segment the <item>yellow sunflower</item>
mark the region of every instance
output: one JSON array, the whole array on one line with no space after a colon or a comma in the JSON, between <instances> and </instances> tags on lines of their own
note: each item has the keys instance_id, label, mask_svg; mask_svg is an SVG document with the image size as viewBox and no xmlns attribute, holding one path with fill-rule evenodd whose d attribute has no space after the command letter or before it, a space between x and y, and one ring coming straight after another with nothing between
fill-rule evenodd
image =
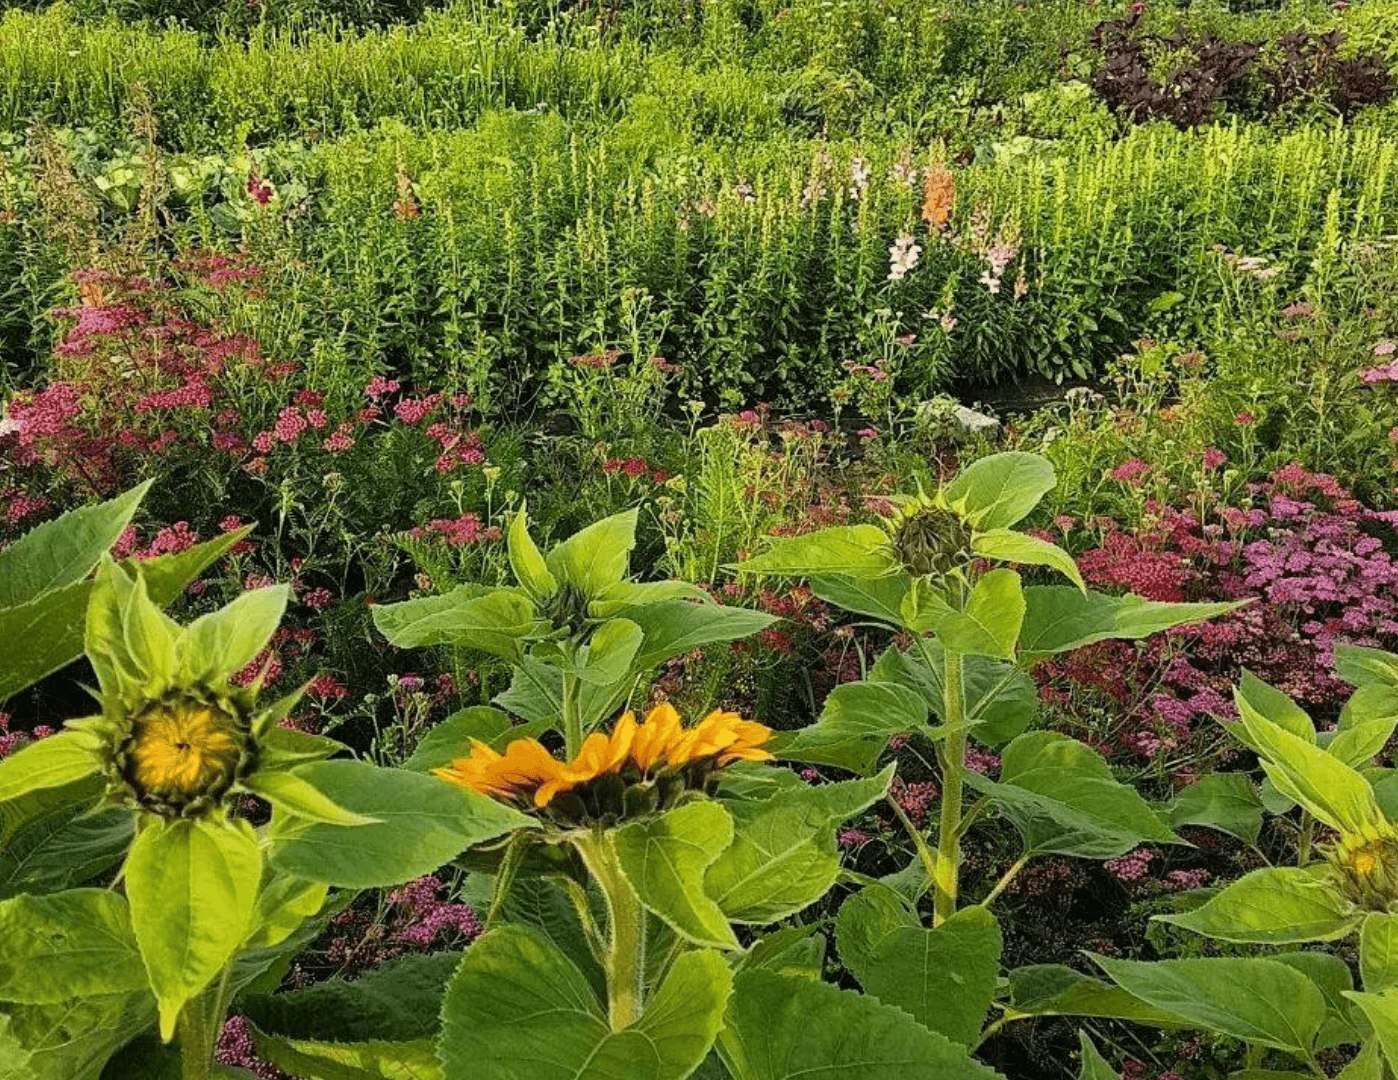
<instances>
[{"instance_id":1,"label":"yellow sunflower","mask_svg":"<svg viewBox=\"0 0 1398 1080\"><path fill-rule=\"evenodd\" d=\"M502 755L480 740L472 740L470 756L454 760L448 768L435 770L435 775L453 784L504 800L535 791L539 786L560 777L563 766L536 739L526 738L512 741Z\"/></svg>"},{"instance_id":2,"label":"yellow sunflower","mask_svg":"<svg viewBox=\"0 0 1398 1080\"><path fill-rule=\"evenodd\" d=\"M742 719L736 712L712 711L692 729L685 729L674 707L665 702L650 710L639 725L633 712L623 714L610 734L595 732L588 736L574 759L561 763L535 738L516 739L502 753L477 740L472 741L470 754L434 772L439 778L501 800L527 798L540 810L549 806L555 798L603 776L627 772L638 781L666 770L677 770L698 762L710 761L720 768L737 761L769 761L773 756L763 748L773 732L762 724Z\"/></svg>"},{"instance_id":3,"label":"yellow sunflower","mask_svg":"<svg viewBox=\"0 0 1398 1080\"><path fill-rule=\"evenodd\" d=\"M628 712L618 722L610 736L600 732L594 732L585 739L579 753L573 760L562 766L560 775L539 787L534 796L535 806L546 808L556 795L567 792L602 775L620 771L628 759L637 727L633 714Z\"/></svg>"},{"instance_id":4,"label":"yellow sunflower","mask_svg":"<svg viewBox=\"0 0 1398 1080\"><path fill-rule=\"evenodd\" d=\"M670 744L665 753L666 763L672 767L678 768L706 758L714 758L720 768L738 761L763 761L772 759L772 755L762 747L771 737L773 731L760 723L744 720L738 713L716 710L707 715L694 727L683 732Z\"/></svg>"}]
</instances>

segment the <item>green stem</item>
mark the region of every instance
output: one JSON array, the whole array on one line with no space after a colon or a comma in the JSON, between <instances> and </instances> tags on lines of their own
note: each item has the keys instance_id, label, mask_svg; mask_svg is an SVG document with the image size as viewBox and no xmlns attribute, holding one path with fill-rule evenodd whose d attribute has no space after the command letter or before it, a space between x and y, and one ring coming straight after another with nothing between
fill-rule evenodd
<instances>
[{"instance_id":1,"label":"green stem","mask_svg":"<svg viewBox=\"0 0 1398 1080\"><path fill-rule=\"evenodd\" d=\"M963 792L967 738L962 726L964 718L963 658L960 654L944 647L944 721L952 730L942 745L940 753L943 775L943 782L936 864L933 926L939 925L956 912L958 894Z\"/></svg>"},{"instance_id":2,"label":"green stem","mask_svg":"<svg viewBox=\"0 0 1398 1080\"><path fill-rule=\"evenodd\" d=\"M563 676L562 707L566 754L570 761L580 752L583 739L582 726L579 704L579 682L577 676L567 672Z\"/></svg>"},{"instance_id":3,"label":"green stem","mask_svg":"<svg viewBox=\"0 0 1398 1080\"><path fill-rule=\"evenodd\" d=\"M1301 825L1298 841L1297 865L1302 868L1309 862L1312 848L1315 824L1315 819L1310 813L1303 810Z\"/></svg>"},{"instance_id":4,"label":"green stem","mask_svg":"<svg viewBox=\"0 0 1398 1080\"><path fill-rule=\"evenodd\" d=\"M1017 858L999 879L982 902L982 906L988 907L998 898L1014 879L1030 859L1030 854L1026 852Z\"/></svg>"},{"instance_id":5,"label":"green stem","mask_svg":"<svg viewBox=\"0 0 1398 1080\"><path fill-rule=\"evenodd\" d=\"M182 1010L176 1027L181 1059L181 1080L210 1080L218 1041L228 1003L228 983L231 969L226 969L219 979L198 997L189 1001Z\"/></svg>"},{"instance_id":6,"label":"green stem","mask_svg":"<svg viewBox=\"0 0 1398 1080\"><path fill-rule=\"evenodd\" d=\"M937 871L937 852L929 845L918 827L909 817L893 796L889 795L886 800L912 841L927 876L928 883L935 883Z\"/></svg>"},{"instance_id":7,"label":"green stem","mask_svg":"<svg viewBox=\"0 0 1398 1080\"><path fill-rule=\"evenodd\" d=\"M599 829L577 838L576 845L590 873L598 885L606 901L609 941L604 961L608 993L608 1009L610 1025L615 1032L633 1025L640 1017L644 1003L644 983L646 932L645 913L635 892L621 869L608 835Z\"/></svg>"}]
</instances>

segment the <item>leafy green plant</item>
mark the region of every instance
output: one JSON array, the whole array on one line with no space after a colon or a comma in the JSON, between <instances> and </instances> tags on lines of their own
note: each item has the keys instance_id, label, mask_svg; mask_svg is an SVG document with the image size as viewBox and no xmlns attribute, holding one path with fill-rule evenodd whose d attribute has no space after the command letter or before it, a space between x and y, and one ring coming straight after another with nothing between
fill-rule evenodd
<instances>
[{"instance_id":1,"label":"leafy green plant","mask_svg":"<svg viewBox=\"0 0 1398 1080\"><path fill-rule=\"evenodd\" d=\"M1234 946L1284 947L1357 938L1361 991L1344 961L1330 953L1285 951L1261 957L1216 957L1149 962L1093 957L1118 988L1168 1017L1154 1022L1198 1026L1245 1042L1251 1067L1260 1067L1266 1054L1278 1051L1318 1074L1317 1054L1344 1044L1361 1046L1346 1075L1381 1077L1383 1059L1395 1065L1398 991L1391 959L1398 902L1398 832L1391 819L1394 770L1374 767L1373 760L1398 728L1398 656L1375 649L1340 645L1335 648L1337 672L1355 687L1334 730L1321 733L1304 710L1284 694L1246 672L1235 694L1237 720L1222 721L1232 735L1257 755L1265 780L1253 797L1276 815L1297 815L1296 865L1271 865L1254 870L1221 889L1192 893L1188 910L1156 917L1161 921ZM1230 822L1206 813L1195 822L1229 831ZM1333 839L1318 847L1312 842L1317 826Z\"/></svg>"},{"instance_id":2,"label":"leafy green plant","mask_svg":"<svg viewBox=\"0 0 1398 1080\"><path fill-rule=\"evenodd\" d=\"M376 607L375 624L390 641L401 647L451 645L499 656L513 665L513 682L496 700L500 707L528 722L536 733L553 727L561 731L570 757L580 752L585 735L617 710L647 674L666 660L696 648L748 636L772 624L772 615L713 603L703 591L685 581L637 582L629 578L630 554L636 542L637 511L629 510L590 525L543 553L531 536L525 512L515 514L508 529L508 556L517 585L501 588L464 584L445 594ZM460 747L485 724L497 735L510 732L506 714L487 708L459 716L433 734L436 744L453 738Z\"/></svg>"},{"instance_id":3,"label":"leafy green plant","mask_svg":"<svg viewBox=\"0 0 1398 1080\"><path fill-rule=\"evenodd\" d=\"M257 703L258 680L240 686L233 678L260 653L276 628L288 597L285 586L249 591L223 608L182 627L159 611L141 566L129 571L106 558L98 568L86 617L86 654L98 678L101 714L67 722L61 732L33 743L0 762L0 808L7 823L71 806L101 817L105 831L69 839L68 860L86 860L89 879L119 861L119 891L94 887L34 889L0 902L0 996L20 1057L36 1075L92 1075L111 1054L154 1023L162 1041L178 1037L180 1074L188 1078L212 1076L214 1046L233 996L269 976L275 985L303 924L327 910L329 888L389 885L423 874L468 846L520 824L521 816L470 792L454 791L410 772L327 759L343 749L338 743L278 726L300 698L299 691L264 707ZM86 1040L54 1047L46 1036L75 1009L100 1011ZM257 828L238 808L247 795L273 809L270 824ZM94 841L105 859L94 869Z\"/></svg>"},{"instance_id":4,"label":"leafy green plant","mask_svg":"<svg viewBox=\"0 0 1398 1080\"><path fill-rule=\"evenodd\" d=\"M1107 639L1133 639L1230 611L1232 604L1168 604L1088 592L1069 554L1047 540L1013 529L1054 485L1053 468L1039 455L1010 452L983 457L937 491L898 498L885 523L832 528L777 542L767 551L736 566L741 573L807 577L815 594L846 609L878 620L914 637L910 649L892 648L879 658L866 679L836 688L817 722L780 745L781 756L868 772L894 736L916 735L935 742L944 780L938 849L922 848L935 892L938 923L956 912L965 784L969 782L989 797L1022 830L1027 856L1048 851L1103 857L1120 854L1145 839L1174 840L1135 793L1112 780L1108 768L1091 748L1051 732L1025 733L1034 716L1034 692L1024 669L1037 659ZM998 784L970 774L964 762L971 737L993 746L1009 743ZM1025 585L1013 566L1045 566L1069 578L1073 585Z\"/></svg>"}]
</instances>

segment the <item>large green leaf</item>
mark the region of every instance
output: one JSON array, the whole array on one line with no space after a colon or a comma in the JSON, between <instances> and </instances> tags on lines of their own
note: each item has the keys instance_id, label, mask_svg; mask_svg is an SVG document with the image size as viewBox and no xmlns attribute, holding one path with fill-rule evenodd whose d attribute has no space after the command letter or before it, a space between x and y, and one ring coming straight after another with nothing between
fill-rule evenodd
<instances>
[{"instance_id":1,"label":"large green leaf","mask_svg":"<svg viewBox=\"0 0 1398 1080\"><path fill-rule=\"evenodd\" d=\"M307 768L315 769L313 764L292 769L260 770L243 780L239 786L270 804L273 808L307 821L342 826L361 826L377 824L377 819L352 812L341 806L323 792L301 770Z\"/></svg>"},{"instance_id":2,"label":"large green leaf","mask_svg":"<svg viewBox=\"0 0 1398 1080\"><path fill-rule=\"evenodd\" d=\"M6 647L0 661L0 702L75 660L83 652L85 615L94 584L90 579L70 583L15 608L0 608L0 639ZM122 564L130 571L138 565L151 599L158 605L170 604L191 581L223 555L249 531L244 528L178 552L142 561Z\"/></svg>"},{"instance_id":3,"label":"large green leaf","mask_svg":"<svg viewBox=\"0 0 1398 1080\"><path fill-rule=\"evenodd\" d=\"M0 551L0 609L25 605L43 595L80 581L87 577L131 521L151 483L147 482L109 501L72 510L53 520L43 523Z\"/></svg>"},{"instance_id":4,"label":"large green leaf","mask_svg":"<svg viewBox=\"0 0 1398 1080\"><path fill-rule=\"evenodd\" d=\"M127 902L121 895L101 889L77 889L44 897L20 896L0 903L0 1000L30 1004L55 1004L74 998L142 990L148 982L135 942Z\"/></svg>"},{"instance_id":5,"label":"large green leaf","mask_svg":"<svg viewBox=\"0 0 1398 1080\"><path fill-rule=\"evenodd\" d=\"M529 533L527 510L522 507L511 519L507 536L507 552L511 567L519 584L535 602L541 602L557 590L557 580L549 569L544 556Z\"/></svg>"},{"instance_id":6,"label":"large green leaf","mask_svg":"<svg viewBox=\"0 0 1398 1080\"><path fill-rule=\"evenodd\" d=\"M1114 981L1136 997L1208 1029L1261 1046L1269 1046L1304 1057L1309 1055L1327 1014L1326 1000L1316 984L1292 967L1272 959L1230 957L1142 962L1096 956L1092 958Z\"/></svg>"},{"instance_id":7,"label":"large green leaf","mask_svg":"<svg viewBox=\"0 0 1398 1080\"><path fill-rule=\"evenodd\" d=\"M642 628L645 637L634 661L634 671L645 673L667 660L705 646L741 639L763 630L776 621L774 617L762 611L680 599L668 599L640 606L625 606L616 612Z\"/></svg>"},{"instance_id":8,"label":"large green leaf","mask_svg":"<svg viewBox=\"0 0 1398 1080\"><path fill-rule=\"evenodd\" d=\"M721 1058L735 1080L891 1080L993 1080L1001 1074L971 1059L966 1048L922 1026L902 1010L869 997L804 978L762 969L741 970L734 980L734 993L718 1043Z\"/></svg>"},{"instance_id":9,"label":"large green leaf","mask_svg":"<svg viewBox=\"0 0 1398 1080\"><path fill-rule=\"evenodd\" d=\"M1360 768L1368 766L1383 749L1398 728L1398 688L1375 683L1358 687L1343 706L1337 729L1322 742L1329 753L1352 767Z\"/></svg>"},{"instance_id":10,"label":"large green leaf","mask_svg":"<svg viewBox=\"0 0 1398 1080\"><path fill-rule=\"evenodd\" d=\"M886 793L893 771L891 766L875 777L813 787L795 786L766 801L744 799L727 802L735 824L734 840L706 872L705 887L731 921L746 924L766 924L791 915L819 899L835 883L840 867L834 827L868 807Z\"/></svg>"},{"instance_id":11,"label":"large green leaf","mask_svg":"<svg viewBox=\"0 0 1398 1080\"><path fill-rule=\"evenodd\" d=\"M176 673L176 643L182 631L178 624L164 614L150 596L144 579L107 560L98 569L86 616L84 652L97 677L105 702L120 700L131 705L173 685Z\"/></svg>"},{"instance_id":12,"label":"large green leaf","mask_svg":"<svg viewBox=\"0 0 1398 1080\"><path fill-rule=\"evenodd\" d=\"M1364 991L1379 992L1398 985L1398 915L1386 913L1372 913L1365 917L1360 934L1359 957L1359 967Z\"/></svg>"},{"instance_id":13,"label":"large green leaf","mask_svg":"<svg viewBox=\"0 0 1398 1080\"><path fill-rule=\"evenodd\" d=\"M270 862L279 868L310 880L351 888L381 887L408 881L436 869L467 848L519 828L536 826L534 819L482 795L452 786L432 777L397 769L382 769L356 761L325 761L301 766L297 772L342 809L377 820L374 824L344 826L315 822L278 811L268 837Z\"/></svg>"},{"instance_id":14,"label":"large green leaf","mask_svg":"<svg viewBox=\"0 0 1398 1080\"><path fill-rule=\"evenodd\" d=\"M721 804L709 800L681 805L657 817L635 821L621 827L612 836L619 864L644 906L692 943L723 949L738 949L738 942L721 908L704 890L704 872L733 840L733 820Z\"/></svg>"},{"instance_id":15,"label":"large green leaf","mask_svg":"<svg viewBox=\"0 0 1398 1080\"><path fill-rule=\"evenodd\" d=\"M1391 988L1378 993L1350 991L1345 995L1357 1005L1371 1025L1391 1071L1398 1072L1398 989Z\"/></svg>"},{"instance_id":16,"label":"large green leaf","mask_svg":"<svg viewBox=\"0 0 1398 1080\"><path fill-rule=\"evenodd\" d=\"M625 678L630 671L644 637L643 629L633 621L623 618L611 618L598 626L587 643L579 649L575 665L576 674L585 682L605 686L612 685Z\"/></svg>"},{"instance_id":17,"label":"large green leaf","mask_svg":"<svg viewBox=\"0 0 1398 1080\"><path fill-rule=\"evenodd\" d=\"M1119 1076L1102 1056L1086 1033L1079 1031L1080 1056L1081 1062L1078 1080L1120 1080Z\"/></svg>"},{"instance_id":18,"label":"large green leaf","mask_svg":"<svg viewBox=\"0 0 1398 1080\"><path fill-rule=\"evenodd\" d=\"M182 681L199 684L211 684L241 670L257 656L268 643L280 623L289 595L287 585L245 591L224 607L200 617L186 627L178 644L179 668Z\"/></svg>"},{"instance_id":19,"label":"large green leaf","mask_svg":"<svg viewBox=\"0 0 1398 1080\"><path fill-rule=\"evenodd\" d=\"M1006 660L1013 659L1025 614L1025 601L1020 577L1015 571L1001 568L987 572L977 581L963 610L947 610L930 618L931 624L944 647L963 654L992 657Z\"/></svg>"},{"instance_id":20,"label":"large green leaf","mask_svg":"<svg viewBox=\"0 0 1398 1080\"><path fill-rule=\"evenodd\" d=\"M115 866L125 855L133 834L133 815L125 808L94 809L94 804L103 784L99 778L92 777L66 787L45 789L0 805L0 900L23 893L40 895L59 891L89 882Z\"/></svg>"},{"instance_id":21,"label":"large green leaf","mask_svg":"<svg viewBox=\"0 0 1398 1080\"><path fill-rule=\"evenodd\" d=\"M460 962L460 953L440 953L422 956L407 956L379 967L352 981L329 980L292 993L244 996L238 1008L256 1025L255 1041L260 1055L281 1066L321 1080L436 1080L443 1076L436 1060L435 1045L445 988Z\"/></svg>"},{"instance_id":22,"label":"large green leaf","mask_svg":"<svg viewBox=\"0 0 1398 1080\"><path fill-rule=\"evenodd\" d=\"M1242 673L1236 692L1236 698L1252 711L1301 739L1313 744L1317 742L1316 726L1310 716L1286 694L1268 684L1246 669Z\"/></svg>"},{"instance_id":23,"label":"large green leaf","mask_svg":"<svg viewBox=\"0 0 1398 1080\"><path fill-rule=\"evenodd\" d=\"M1317 950L1298 950L1271 954L1270 958L1286 965L1303 974L1320 990L1327 1003L1328 1014L1316 1039L1316 1050L1325 1050L1346 1044L1355 1044L1362 1041L1361 1029L1352 1022L1357 1012L1345 995L1355 989L1354 977L1346 960L1331 953Z\"/></svg>"},{"instance_id":24,"label":"large green leaf","mask_svg":"<svg viewBox=\"0 0 1398 1080\"><path fill-rule=\"evenodd\" d=\"M1086 587L1075 562L1069 553L1049 541L1010 529L995 529L975 535L971 551L979 557L1021 565L1045 566L1058 571L1085 593Z\"/></svg>"},{"instance_id":25,"label":"large green leaf","mask_svg":"<svg viewBox=\"0 0 1398 1080\"><path fill-rule=\"evenodd\" d=\"M631 551L634 547L638 512L632 509L590 524L549 551L546 557L547 568L561 585L572 585L589 598L595 597L627 576Z\"/></svg>"},{"instance_id":26,"label":"large green leaf","mask_svg":"<svg viewBox=\"0 0 1398 1080\"><path fill-rule=\"evenodd\" d=\"M1398 687L1398 655L1381 649L1341 644L1337 644L1334 648L1335 671L1340 677L1355 687L1370 685Z\"/></svg>"},{"instance_id":27,"label":"large green leaf","mask_svg":"<svg viewBox=\"0 0 1398 1080\"><path fill-rule=\"evenodd\" d=\"M51 736L32 742L0 761L0 805L30 793L53 788L63 788L98 772L99 762L88 737L75 731L61 731Z\"/></svg>"},{"instance_id":28,"label":"large green leaf","mask_svg":"<svg viewBox=\"0 0 1398 1080\"><path fill-rule=\"evenodd\" d=\"M1362 916L1338 893L1328 867L1318 865L1310 867L1272 867L1255 870L1231 884L1197 908L1180 914L1157 916L1162 920L1213 938L1240 943L1279 945L1315 941L1331 941L1349 935L1358 925Z\"/></svg>"},{"instance_id":29,"label":"large green leaf","mask_svg":"<svg viewBox=\"0 0 1398 1080\"><path fill-rule=\"evenodd\" d=\"M1058 733L1045 731L1022 734L1004 750L999 783L973 773L967 775L967 783L993 798L1020 831L1030 852L1066 854L1089 858L1118 857L1143 842L1182 843L1134 788L1116 781L1104 759L1086 745Z\"/></svg>"},{"instance_id":30,"label":"large green leaf","mask_svg":"<svg viewBox=\"0 0 1398 1080\"><path fill-rule=\"evenodd\" d=\"M1047 459L1037 454L1012 451L990 455L980 459L961 471L945 489L944 496L947 505L965 517L979 530L999 529L1014 525L1029 514L1056 483L1053 466Z\"/></svg>"},{"instance_id":31,"label":"large green leaf","mask_svg":"<svg viewBox=\"0 0 1398 1080\"><path fill-rule=\"evenodd\" d=\"M1033 722L1039 703L1037 687L1027 672L1010 662L982 656L966 656L963 661L963 688L966 720L973 725L972 734L981 742L991 745L1007 742L1022 733ZM897 683L919 691L933 716L945 721L943 678L944 652L939 642L923 639L914 649L903 652L894 647L885 650L869 673L870 681Z\"/></svg>"},{"instance_id":32,"label":"large green leaf","mask_svg":"<svg viewBox=\"0 0 1398 1080\"><path fill-rule=\"evenodd\" d=\"M524 593L509 588L482 592L479 586L463 585L442 596L425 597L394 604L378 605L371 609L375 625L388 640L400 648L415 648L436 645L451 645L484 651L511 660L518 660L523 642L540 634L543 626L532 603Z\"/></svg>"},{"instance_id":33,"label":"large green leaf","mask_svg":"<svg viewBox=\"0 0 1398 1080\"><path fill-rule=\"evenodd\" d=\"M1280 725L1258 711L1248 698L1239 693L1235 696L1240 718L1227 729L1257 753L1262 760L1264 772L1280 792L1304 807L1324 823L1342 831L1359 834L1385 822L1372 787L1362 774L1303 737Z\"/></svg>"},{"instance_id":34,"label":"large green leaf","mask_svg":"<svg viewBox=\"0 0 1398 1080\"><path fill-rule=\"evenodd\" d=\"M1209 773L1180 790L1170 808L1170 823L1176 827L1191 825L1217 829L1253 845L1260 834L1264 812L1263 804L1252 781L1243 773Z\"/></svg>"},{"instance_id":35,"label":"large green leaf","mask_svg":"<svg viewBox=\"0 0 1398 1080\"><path fill-rule=\"evenodd\" d=\"M788 736L779 735L775 751L782 759L835 765L865 775L873 771L889 740L898 735L919 731L927 726L928 706L922 695L915 690L894 682L857 681L840 685L829 694L817 722Z\"/></svg>"},{"instance_id":36,"label":"large green leaf","mask_svg":"<svg viewBox=\"0 0 1398 1080\"><path fill-rule=\"evenodd\" d=\"M1021 653L1026 658L1042 657L1109 639L1140 639L1174 627L1202 622L1239 608L1242 603L1165 603L1147 600L1135 595L1115 596L1094 592L1084 593L1070 586L1029 586L1024 590L1027 607L1020 642Z\"/></svg>"},{"instance_id":37,"label":"large green leaf","mask_svg":"<svg viewBox=\"0 0 1398 1080\"><path fill-rule=\"evenodd\" d=\"M1062 964L1042 964L1015 969L1009 973L1010 1004L1007 1011L1014 1016L1077 1016L1119 1019L1165 1028L1188 1026L1188 1022L1173 1013L1150 1004L1120 987L1092 978Z\"/></svg>"},{"instance_id":38,"label":"large green leaf","mask_svg":"<svg viewBox=\"0 0 1398 1080\"><path fill-rule=\"evenodd\" d=\"M903 605L911 586L911 579L903 574L894 574L879 578L853 578L832 574L828 576L811 577L809 584L812 592L818 597L847 611L877 619L891 626L904 627Z\"/></svg>"},{"instance_id":39,"label":"large green leaf","mask_svg":"<svg viewBox=\"0 0 1398 1080\"><path fill-rule=\"evenodd\" d=\"M900 571L886 531L875 525L853 525L829 528L776 541L762 553L737 564L735 568L739 573L794 577L828 577L833 575L848 579L882 578Z\"/></svg>"},{"instance_id":40,"label":"large green leaf","mask_svg":"<svg viewBox=\"0 0 1398 1080\"><path fill-rule=\"evenodd\" d=\"M80 998L57 1004L7 1006L0 1018L0 1075L7 1080L96 1080L107 1076L104 1069L112 1055L138 1032L149 1026L155 1020L155 1003L148 990ZM139 1080L130 1073L113 1080Z\"/></svg>"},{"instance_id":41,"label":"large green leaf","mask_svg":"<svg viewBox=\"0 0 1398 1080\"><path fill-rule=\"evenodd\" d=\"M988 910L978 906L966 907L934 929L923 928L916 912L906 900L887 886L873 884L853 896L842 905L837 922L837 943L841 960L865 990L886 1004L900 1007L930 1029L968 1047L976 1043L997 988L1002 940L998 923Z\"/></svg>"},{"instance_id":42,"label":"large green leaf","mask_svg":"<svg viewBox=\"0 0 1398 1080\"><path fill-rule=\"evenodd\" d=\"M505 926L489 932L471 947L446 992L440 1053L445 1076L491 1080L683 1080L703 1061L721 1024L732 976L718 954L707 950L683 953L677 958L636 1022L618 1032L611 1029L606 1012L584 975L542 935L525 927Z\"/></svg>"},{"instance_id":43,"label":"large green leaf","mask_svg":"<svg viewBox=\"0 0 1398 1080\"><path fill-rule=\"evenodd\" d=\"M223 825L216 822L180 820L148 825L138 833L125 865L125 879L135 937L159 1006L162 1039L171 1038L177 1017L186 1002L201 992L231 959L250 929L261 872L261 858L255 833L245 821Z\"/></svg>"}]
</instances>

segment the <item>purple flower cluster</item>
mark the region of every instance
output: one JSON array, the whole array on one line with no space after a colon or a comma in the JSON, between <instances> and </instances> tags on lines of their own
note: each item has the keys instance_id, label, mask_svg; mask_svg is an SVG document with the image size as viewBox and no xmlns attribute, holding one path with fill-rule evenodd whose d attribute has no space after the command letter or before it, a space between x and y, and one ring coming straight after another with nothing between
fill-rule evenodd
<instances>
[{"instance_id":1,"label":"purple flower cluster","mask_svg":"<svg viewBox=\"0 0 1398 1080\"><path fill-rule=\"evenodd\" d=\"M1155 859L1155 853L1149 849L1139 848L1118 858L1106 860L1104 866L1113 877L1124 884L1132 884L1140 881L1148 875L1150 863Z\"/></svg>"},{"instance_id":2,"label":"purple flower cluster","mask_svg":"<svg viewBox=\"0 0 1398 1080\"><path fill-rule=\"evenodd\" d=\"M216 1052L218 1061L226 1066L245 1070L261 1080L287 1080L286 1074L274 1066L257 1057L251 1032L251 1025L245 1016L233 1015L228 1018L221 1031Z\"/></svg>"},{"instance_id":3,"label":"purple flower cluster","mask_svg":"<svg viewBox=\"0 0 1398 1080\"><path fill-rule=\"evenodd\" d=\"M444 901L439 896L443 888L442 883L434 876L424 876L389 894L389 902L407 915L406 921L394 937L395 941L423 950L429 949L444 935L450 933L470 941L481 934L482 928L475 912L469 905Z\"/></svg>"},{"instance_id":4,"label":"purple flower cluster","mask_svg":"<svg viewBox=\"0 0 1398 1080\"><path fill-rule=\"evenodd\" d=\"M1315 711L1320 720L1332 717L1349 690L1334 674L1333 651L1337 641L1390 648L1398 643L1398 542L1394 514L1367 510L1330 477L1292 464L1251 489L1247 505L1215 506L1206 513L1150 503L1144 521L1131 531L1109 522L1098 544L1078 560L1086 580L1099 587L1128 590L1158 601L1237 599L1253 602L1238 612L1200 627L1158 636L1142 646L1106 642L1044 664L1037 672L1046 703L1079 712L1085 694L1114 718L1111 734L1098 749L1151 759L1184 746L1210 717L1231 716L1230 691L1244 666Z\"/></svg>"}]
</instances>

